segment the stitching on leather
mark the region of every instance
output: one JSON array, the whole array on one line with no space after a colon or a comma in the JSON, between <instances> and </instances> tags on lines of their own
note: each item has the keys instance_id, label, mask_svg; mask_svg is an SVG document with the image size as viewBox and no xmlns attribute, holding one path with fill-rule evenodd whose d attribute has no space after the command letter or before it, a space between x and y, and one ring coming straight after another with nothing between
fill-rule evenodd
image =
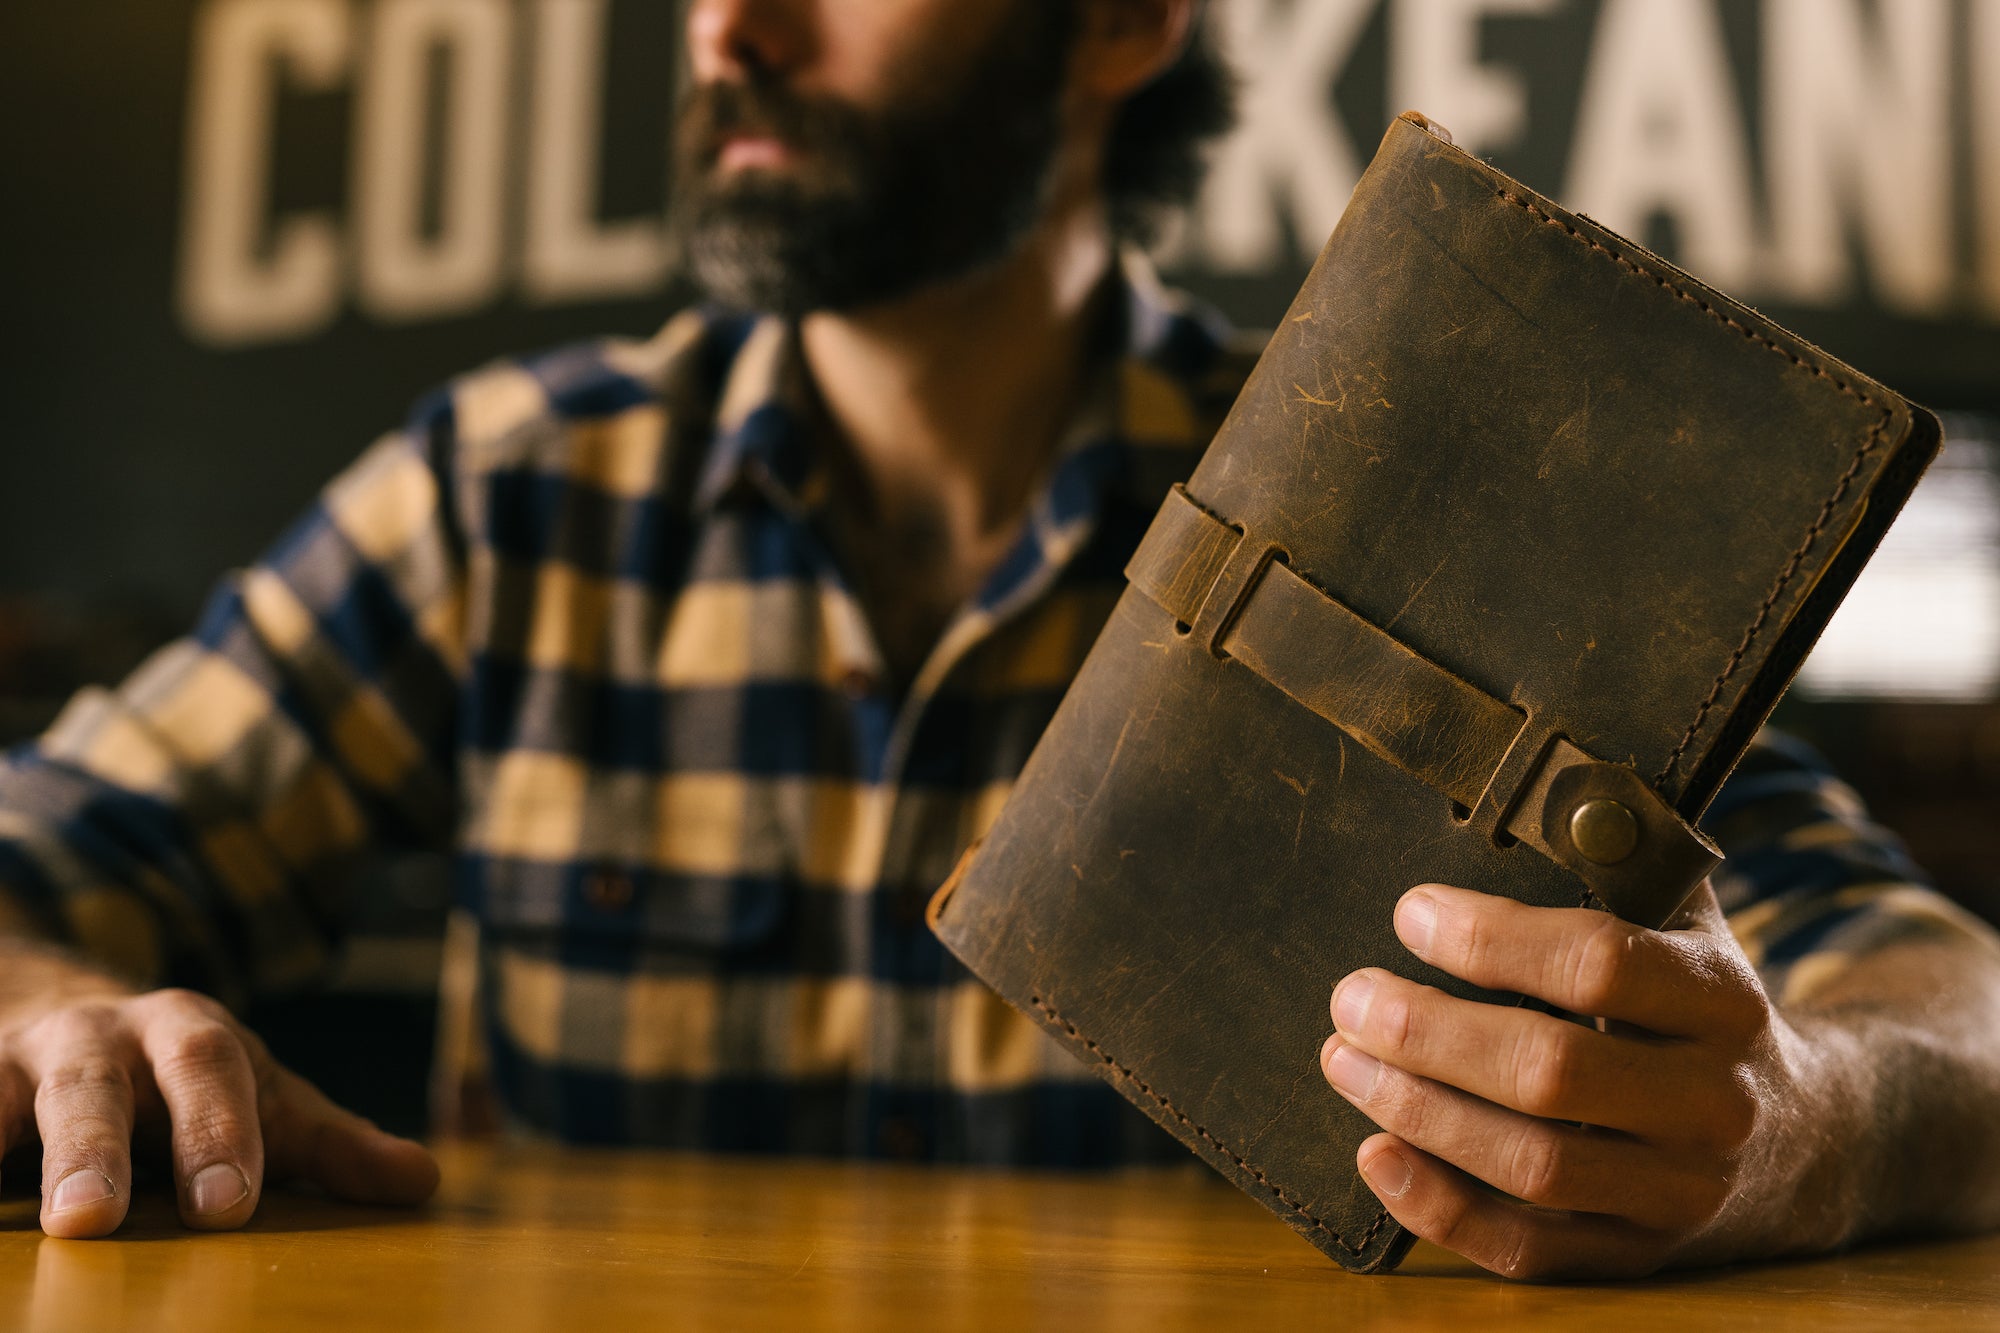
<instances>
[{"instance_id":1,"label":"stitching on leather","mask_svg":"<svg viewBox=\"0 0 2000 1333\"><path fill-rule=\"evenodd\" d=\"M1260 1170L1182 1112L1141 1078L1116 1060L1101 1047L1043 1001L1040 995L1030 995L1031 1002L1045 1017L1087 1048L1103 1062L1267 1189L1288 1207L1331 1237L1341 1248L1354 1255L1362 1254L1389 1218L1388 1210L1382 1210L1358 1243L1350 1243L1336 1230L1288 1194Z\"/></svg>"},{"instance_id":2,"label":"stitching on leather","mask_svg":"<svg viewBox=\"0 0 2000 1333\"><path fill-rule=\"evenodd\" d=\"M1844 393L1869 406L1879 406L1875 399L1818 365L1808 361L1776 341L1751 329L1668 279L1644 267L1528 201L1504 189L1496 189L1496 195L1562 231L1589 248L1605 255L1627 270L1654 283L1755 343L1774 351L1799 368L1826 380Z\"/></svg>"},{"instance_id":3,"label":"stitching on leather","mask_svg":"<svg viewBox=\"0 0 2000 1333\"><path fill-rule=\"evenodd\" d=\"M1738 668L1784 590L1802 565L1805 557L1829 522L1864 461L1880 441L1882 432L1889 422L1890 414L1886 411L1838 481L1800 545L1792 554L1741 641L1699 707L1693 720L1654 781L1656 786L1664 784L1697 734L1707 714L1718 700L1726 683Z\"/></svg>"},{"instance_id":4,"label":"stitching on leather","mask_svg":"<svg viewBox=\"0 0 2000 1333\"><path fill-rule=\"evenodd\" d=\"M1605 256L1632 273L1650 281L1758 345L1775 352L1797 367L1828 382L1842 393L1867 406L1880 408L1881 414L1796 549L1789 558L1753 620L1697 710L1694 717L1653 782L1658 787L1667 781L1769 618L1770 613L1831 519L1869 454L1875 449L1893 416L1893 411L1851 384L1767 336L1753 330L1660 274L1654 273L1527 200L1501 187L1495 194Z\"/></svg>"}]
</instances>

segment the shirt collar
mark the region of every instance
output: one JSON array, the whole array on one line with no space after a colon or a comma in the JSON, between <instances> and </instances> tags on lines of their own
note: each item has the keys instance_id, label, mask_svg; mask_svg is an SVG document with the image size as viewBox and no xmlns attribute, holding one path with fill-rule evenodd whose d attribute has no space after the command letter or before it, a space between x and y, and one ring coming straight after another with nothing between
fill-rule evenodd
<instances>
[{"instance_id":1,"label":"shirt collar","mask_svg":"<svg viewBox=\"0 0 2000 1333\"><path fill-rule=\"evenodd\" d=\"M1126 251L1115 276L1120 320L1113 345L1065 431L1030 520L1043 532L1048 557L1073 544L1062 538L1066 530L1090 524L1112 497L1149 510L1159 504L1168 486L1186 476L1215 423L1202 400L1202 381L1211 374L1230 335L1218 315L1163 285L1141 253ZM715 435L693 497L699 511L709 511L737 486L752 485L786 511L804 515L823 503L828 490L827 464L815 424L814 393L793 322L766 314L727 330L735 345L715 404Z\"/></svg>"},{"instance_id":2,"label":"shirt collar","mask_svg":"<svg viewBox=\"0 0 2000 1333\"><path fill-rule=\"evenodd\" d=\"M813 392L798 341L796 323L765 314L756 318L744 329L732 330L738 338L715 408L715 435L693 497L698 510L709 511L738 485L754 485L785 510L804 513L825 499L827 479L824 451L813 433Z\"/></svg>"}]
</instances>

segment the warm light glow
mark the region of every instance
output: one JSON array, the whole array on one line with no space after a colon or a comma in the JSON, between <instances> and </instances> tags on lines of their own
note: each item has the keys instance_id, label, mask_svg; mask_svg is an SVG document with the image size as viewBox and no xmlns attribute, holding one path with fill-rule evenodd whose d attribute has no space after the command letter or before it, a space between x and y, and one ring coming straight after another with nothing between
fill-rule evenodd
<instances>
[{"instance_id":1,"label":"warm light glow","mask_svg":"<svg viewBox=\"0 0 2000 1333\"><path fill-rule=\"evenodd\" d=\"M1963 415L1946 420L1947 445L1909 501L1804 666L1796 682L1801 691L1816 698L1861 697L1981 702L2000 693L2000 490L1994 469L2000 442L2000 421Z\"/></svg>"}]
</instances>

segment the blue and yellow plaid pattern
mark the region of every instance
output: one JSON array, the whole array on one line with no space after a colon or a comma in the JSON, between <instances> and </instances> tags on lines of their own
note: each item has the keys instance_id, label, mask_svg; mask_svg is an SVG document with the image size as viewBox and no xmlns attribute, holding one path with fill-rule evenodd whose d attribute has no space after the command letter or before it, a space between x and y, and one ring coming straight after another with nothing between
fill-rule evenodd
<instances>
[{"instance_id":1,"label":"blue and yellow plaid pattern","mask_svg":"<svg viewBox=\"0 0 2000 1333\"><path fill-rule=\"evenodd\" d=\"M0 765L0 926L65 939L143 982L193 984L230 996L301 983L323 968L341 933L343 868L362 852L450 851L461 901L480 918L494 1079L505 1105L526 1125L575 1140L1070 1165L1181 1157L1180 1148L955 964L921 923L926 897L993 817L1122 587L1121 569L1171 482L1188 475L1252 360L1208 317L1132 269L1120 334L1040 489L1020 538L911 682L892 682L829 538L827 461L812 430L795 331L780 321L691 310L644 344L609 342L494 366L454 382L355 463L261 562L227 582L193 635L164 649L119 689L84 692L46 735ZM1810 756L1765 744L1719 799L1712 822L1735 855L1718 881L1749 948L1780 992L1804 990L1858 950L1954 914Z\"/></svg>"}]
</instances>

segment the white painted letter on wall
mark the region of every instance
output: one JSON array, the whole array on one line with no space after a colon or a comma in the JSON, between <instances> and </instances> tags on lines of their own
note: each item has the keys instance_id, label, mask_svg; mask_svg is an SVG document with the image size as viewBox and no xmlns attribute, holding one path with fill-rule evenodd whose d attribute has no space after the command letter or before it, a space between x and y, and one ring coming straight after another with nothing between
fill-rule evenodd
<instances>
[{"instance_id":1,"label":"white painted letter on wall","mask_svg":"<svg viewBox=\"0 0 2000 1333\"><path fill-rule=\"evenodd\" d=\"M506 135L511 13L503 0L382 0L376 8L359 108L353 178L360 300L365 310L385 320L416 320L473 310L497 296L502 282L507 169ZM436 143L427 142L428 112L440 63L449 94ZM432 153L440 165L436 234L425 234L426 171Z\"/></svg>"},{"instance_id":2,"label":"white painted letter on wall","mask_svg":"<svg viewBox=\"0 0 2000 1333\"><path fill-rule=\"evenodd\" d=\"M1953 267L1951 216L1950 19L1948 0L1892 0L1872 6L1873 33L1859 0L1764 0L1764 150L1771 195L1775 270L1789 299L1830 306L1852 295L1847 239L1850 224L1857 227L1878 298L1890 311L1917 316L1941 314L1952 295Z\"/></svg>"},{"instance_id":3,"label":"white painted letter on wall","mask_svg":"<svg viewBox=\"0 0 2000 1333\"><path fill-rule=\"evenodd\" d=\"M1697 276L1727 290L1752 284L1757 247L1748 148L1714 0L1605 0L1593 40L1567 174L1564 202L1637 239L1651 216L1664 214L1674 218L1682 252L1674 257Z\"/></svg>"},{"instance_id":4,"label":"white painted letter on wall","mask_svg":"<svg viewBox=\"0 0 2000 1333\"><path fill-rule=\"evenodd\" d=\"M1970 55L1972 114L1972 165L1975 190L1978 309L1990 320L2000 320L2000 0L1972 0Z\"/></svg>"},{"instance_id":5,"label":"white painted letter on wall","mask_svg":"<svg viewBox=\"0 0 2000 1333\"><path fill-rule=\"evenodd\" d=\"M607 0L536 0L534 44L536 53L530 133L524 284L530 299L549 303L647 293L664 281L669 255L664 220L646 216L604 225L598 219ZM667 133L661 128L661 169L667 160Z\"/></svg>"},{"instance_id":6,"label":"white painted letter on wall","mask_svg":"<svg viewBox=\"0 0 2000 1333\"><path fill-rule=\"evenodd\" d=\"M179 295L181 317L197 339L219 344L304 336L333 321L342 300L339 232L332 219L315 213L272 218L268 196L277 87L284 74L302 91L323 91L337 86L345 74L352 40L345 0L213 0L196 18L185 159Z\"/></svg>"},{"instance_id":7,"label":"white painted letter on wall","mask_svg":"<svg viewBox=\"0 0 2000 1333\"><path fill-rule=\"evenodd\" d=\"M1546 15L1560 0L1393 0L1389 33L1389 113L1417 110L1450 131L1455 144L1477 157L1517 146L1527 128L1527 100L1524 80L1515 72L1505 72L1478 61L1481 20L1490 15Z\"/></svg>"},{"instance_id":8,"label":"white painted letter on wall","mask_svg":"<svg viewBox=\"0 0 2000 1333\"><path fill-rule=\"evenodd\" d=\"M1234 68L1245 72L1238 125L1217 151L1196 211L1197 249L1206 265L1227 272L1258 272L1287 263L1278 208L1289 207L1291 229L1302 251L1314 254L1338 221L1360 172L1356 154L1332 107L1333 84L1375 8L1374 0L1296 0L1285 6L1270 0L1231 0L1211 8L1219 39Z\"/></svg>"}]
</instances>

